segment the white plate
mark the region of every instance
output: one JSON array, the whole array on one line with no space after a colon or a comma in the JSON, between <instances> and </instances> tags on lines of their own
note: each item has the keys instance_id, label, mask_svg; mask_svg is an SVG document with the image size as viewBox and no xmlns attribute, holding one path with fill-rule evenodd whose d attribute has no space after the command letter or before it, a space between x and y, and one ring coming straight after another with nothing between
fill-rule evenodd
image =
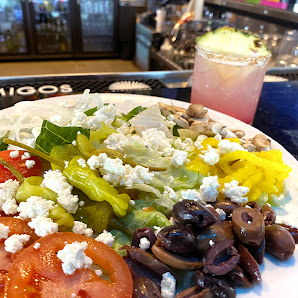
<instances>
[{"instance_id":1,"label":"white plate","mask_svg":"<svg viewBox=\"0 0 298 298\"><path fill-rule=\"evenodd\" d=\"M267 255L263 263L260 267L262 278L262 282L256 284L250 289L237 288L237 297L246 298L252 298L256 297L269 298L290 297L288 298L298 297L298 293L296 289L296 285L298 274L298 248L296 245L296 250L293 256L285 262L281 262ZM284 220L293 225L298 226L298 162L286 149L272 139L272 148L283 151L283 158L285 163L290 166L293 170L286 182L286 187L288 190L288 194L284 201L283 207L275 209L277 214L278 222ZM167 104L171 104L182 107L187 108L189 104L184 102L163 98L139 95L121 94L106 94L100 94L105 102L110 102L115 104L118 109L123 112L127 112L136 106L140 105L145 106L150 106L158 102L163 102ZM255 128L231 117L209 109L209 115L215 120L227 125L228 128L235 128L244 130L247 137L251 137L261 132ZM60 103L63 101L72 102L76 102L81 95L67 95L69 96L55 97L37 101L39 102L43 101L49 103ZM0 113L14 113L14 107L0 111Z\"/></svg>"}]
</instances>

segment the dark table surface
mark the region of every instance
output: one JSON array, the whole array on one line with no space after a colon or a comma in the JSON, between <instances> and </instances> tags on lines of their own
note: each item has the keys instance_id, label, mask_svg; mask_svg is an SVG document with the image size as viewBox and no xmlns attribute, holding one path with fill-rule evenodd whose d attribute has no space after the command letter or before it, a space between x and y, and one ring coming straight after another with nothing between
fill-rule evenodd
<instances>
[{"instance_id":1,"label":"dark table surface","mask_svg":"<svg viewBox=\"0 0 298 298\"><path fill-rule=\"evenodd\" d=\"M282 145L298 160L298 81L289 81L291 82L264 83L259 103L254 121L253 126L259 129L263 132L271 137ZM190 88L180 88L178 89L157 89L148 91L136 92L135 93L140 94L157 96L190 102Z\"/></svg>"}]
</instances>

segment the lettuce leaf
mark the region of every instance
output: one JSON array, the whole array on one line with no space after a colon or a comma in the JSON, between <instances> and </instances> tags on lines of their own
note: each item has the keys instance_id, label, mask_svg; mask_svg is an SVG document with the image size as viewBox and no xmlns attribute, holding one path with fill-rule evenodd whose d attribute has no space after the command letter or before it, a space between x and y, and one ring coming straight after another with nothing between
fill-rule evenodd
<instances>
[{"instance_id":1,"label":"lettuce leaf","mask_svg":"<svg viewBox=\"0 0 298 298\"><path fill-rule=\"evenodd\" d=\"M124 223L132 229L135 230L139 228L149 227L153 228L154 226L163 227L167 226L171 224L170 222L164 214L156 210L152 205L154 202L154 200L150 201L151 200L136 200L134 208L131 213L128 214L124 217L117 220Z\"/></svg>"},{"instance_id":2,"label":"lettuce leaf","mask_svg":"<svg viewBox=\"0 0 298 298\"><path fill-rule=\"evenodd\" d=\"M194 188L196 185L198 181L199 177L198 172L186 169L185 166L180 166L182 167L176 168L172 166L168 167L167 171L163 171L159 172L159 175L155 175L151 184L149 185L157 187L159 189L164 189L165 184L166 185L176 190L183 188L187 189L190 188Z\"/></svg>"},{"instance_id":3,"label":"lettuce leaf","mask_svg":"<svg viewBox=\"0 0 298 298\"><path fill-rule=\"evenodd\" d=\"M93 114L97 111L97 107L93 107L95 108L92 108L84 112L87 116L93 116Z\"/></svg>"},{"instance_id":4,"label":"lettuce leaf","mask_svg":"<svg viewBox=\"0 0 298 298\"><path fill-rule=\"evenodd\" d=\"M85 129L81 127L71 127L73 126L65 127L61 127L54 124L46 120L44 120L42 124L40 135L36 139L35 149L36 149L49 155L51 150L54 146L66 144L71 144L76 139L78 131L83 134L89 139L90 133L90 129Z\"/></svg>"},{"instance_id":5,"label":"lettuce leaf","mask_svg":"<svg viewBox=\"0 0 298 298\"><path fill-rule=\"evenodd\" d=\"M169 159L165 157L161 157L158 153L142 144L136 141L122 147L124 148L123 149L123 155L125 155L128 159L132 160L138 164L149 167L162 167L167 168L169 165Z\"/></svg>"},{"instance_id":6,"label":"lettuce leaf","mask_svg":"<svg viewBox=\"0 0 298 298\"><path fill-rule=\"evenodd\" d=\"M124 256L128 253L127 252L126 249L120 249L125 245L131 245L131 237L128 236L128 235L121 231L117 230L111 230L110 232L115 238L114 243L112 247L119 255Z\"/></svg>"}]
</instances>

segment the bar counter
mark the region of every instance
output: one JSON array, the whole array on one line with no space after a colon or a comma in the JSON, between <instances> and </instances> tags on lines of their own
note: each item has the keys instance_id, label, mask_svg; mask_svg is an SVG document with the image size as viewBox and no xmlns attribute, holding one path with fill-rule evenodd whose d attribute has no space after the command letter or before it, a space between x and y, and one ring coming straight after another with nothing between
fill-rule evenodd
<instances>
[{"instance_id":1,"label":"bar counter","mask_svg":"<svg viewBox=\"0 0 298 298\"><path fill-rule=\"evenodd\" d=\"M149 95L162 97L189 102L191 89L187 85L187 80L191 76L191 72L185 71L168 72L160 71L156 72L124 73L103 74L46 76L34 77L22 77L0 78L0 109L14 105L16 102L24 100L35 100L49 96L49 85L56 92L52 92L51 96L63 95L62 88L70 89L73 93L81 93L88 88L93 92L108 92L107 86L112 82L127 80L133 81L137 80L141 82L151 83L152 90L140 91L130 91L125 93ZM283 146L298 160L298 81L296 81L264 83L253 126L257 128L278 142ZM20 96L20 89L25 95ZM47 91L42 94L41 90ZM30 91L32 94L25 93Z\"/></svg>"}]
</instances>

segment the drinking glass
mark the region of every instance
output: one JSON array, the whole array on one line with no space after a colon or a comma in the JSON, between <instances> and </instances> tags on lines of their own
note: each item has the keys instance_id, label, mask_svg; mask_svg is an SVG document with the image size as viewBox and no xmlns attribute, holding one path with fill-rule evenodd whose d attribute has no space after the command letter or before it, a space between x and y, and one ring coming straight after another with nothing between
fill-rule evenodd
<instances>
[{"instance_id":1,"label":"drinking glass","mask_svg":"<svg viewBox=\"0 0 298 298\"><path fill-rule=\"evenodd\" d=\"M196 53L191 96L191 103L198 103L215 110L231 116L251 125L253 121L267 68L271 55L264 57L234 57L210 52L198 47Z\"/></svg>"}]
</instances>

